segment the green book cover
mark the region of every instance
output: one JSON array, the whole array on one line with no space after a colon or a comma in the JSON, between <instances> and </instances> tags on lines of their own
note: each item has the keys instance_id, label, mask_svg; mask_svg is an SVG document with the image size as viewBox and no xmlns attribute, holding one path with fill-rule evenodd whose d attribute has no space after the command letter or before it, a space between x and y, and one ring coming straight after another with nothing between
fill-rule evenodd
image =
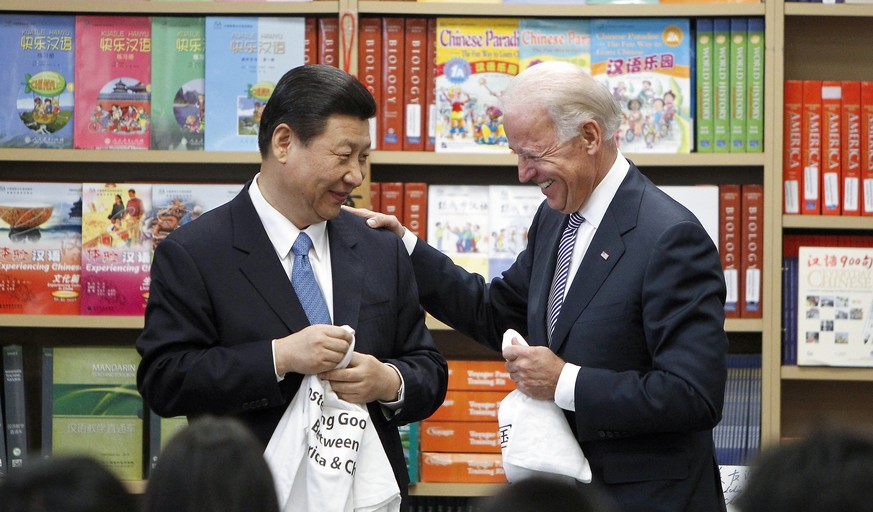
<instances>
[{"instance_id":1,"label":"green book cover","mask_svg":"<svg viewBox=\"0 0 873 512\"><path fill-rule=\"evenodd\" d=\"M729 152L730 122L730 93L729 89L730 63L730 18L714 18L713 23L714 34L713 61L713 78L714 84L713 88L714 108L714 142L713 151L718 153Z\"/></svg>"},{"instance_id":2,"label":"green book cover","mask_svg":"<svg viewBox=\"0 0 873 512\"><path fill-rule=\"evenodd\" d=\"M205 17L152 17L152 67L162 71L154 74L152 82L152 113L153 119L151 149L176 150L200 150L204 149L205 103L205 24Z\"/></svg>"},{"instance_id":3,"label":"green book cover","mask_svg":"<svg viewBox=\"0 0 873 512\"><path fill-rule=\"evenodd\" d=\"M149 410L149 459L148 472L154 471L161 452L172 437L181 430L187 426L188 422L187 417L183 416L178 416L166 418L160 416L153 411Z\"/></svg>"},{"instance_id":4,"label":"green book cover","mask_svg":"<svg viewBox=\"0 0 873 512\"><path fill-rule=\"evenodd\" d=\"M746 152L747 81L747 54L748 50L747 33L747 19L743 17L735 17L730 19L730 73L729 77L730 97L730 114L729 118L730 134L730 152Z\"/></svg>"},{"instance_id":5,"label":"green book cover","mask_svg":"<svg viewBox=\"0 0 873 512\"><path fill-rule=\"evenodd\" d=\"M713 18L698 18L697 23L696 46L695 52L696 60L696 71L697 107L696 111L697 143L697 152L704 153L713 152L714 135L713 130L714 113L713 90Z\"/></svg>"},{"instance_id":6,"label":"green book cover","mask_svg":"<svg viewBox=\"0 0 873 512\"><path fill-rule=\"evenodd\" d=\"M410 483L416 483L420 481L420 423L416 422L401 426L398 428L400 435L409 476Z\"/></svg>"},{"instance_id":7,"label":"green book cover","mask_svg":"<svg viewBox=\"0 0 873 512\"><path fill-rule=\"evenodd\" d=\"M747 145L747 152L763 152L763 139L764 121L763 117L764 95L764 61L765 57L764 32L764 19L759 17L753 17L748 19L748 55L747 60L748 70L746 74L748 87L746 127Z\"/></svg>"},{"instance_id":8,"label":"green book cover","mask_svg":"<svg viewBox=\"0 0 873 512\"><path fill-rule=\"evenodd\" d=\"M3 389L3 403L4 401L7 470L13 472L21 469L28 455L27 440L23 349L22 345L8 345L3 347L3 372L4 376Z\"/></svg>"},{"instance_id":9,"label":"green book cover","mask_svg":"<svg viewBox=\"0 0 873 512\"><path fill-rule=\"evenodd\" d=\"M140 358L134 347L45 347L44 351L43 372L43 455L48 457L56 455L75 454L90 455L103 463L122 480L141 480L143 476L143 401L136 388L136 372Z\"/></svg>"}]
</instances>

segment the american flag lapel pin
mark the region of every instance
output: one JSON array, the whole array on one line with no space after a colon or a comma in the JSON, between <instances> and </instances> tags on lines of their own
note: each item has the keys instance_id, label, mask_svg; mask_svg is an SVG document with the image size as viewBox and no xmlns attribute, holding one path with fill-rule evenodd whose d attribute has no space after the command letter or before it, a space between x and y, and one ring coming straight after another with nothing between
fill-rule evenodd
<instances>
[{"instance_id":1,"label":"american flag lapel pin","mask_svg":"<svg viewBox=\"0 0 873 512\"><path fill-rule=\"evenodd\" d=\"M600 255L604 260L608 260L609 256L609 255L606 251L602 251Z\"/></svg>"}]
</instances>

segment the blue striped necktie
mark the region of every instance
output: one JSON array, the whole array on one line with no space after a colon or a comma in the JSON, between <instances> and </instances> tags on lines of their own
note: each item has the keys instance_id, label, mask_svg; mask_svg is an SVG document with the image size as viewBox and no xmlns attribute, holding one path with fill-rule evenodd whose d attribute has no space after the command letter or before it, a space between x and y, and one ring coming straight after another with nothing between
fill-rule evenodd
<instances>
[{"instance_id":1,"label":"blue striped necktie","mask_svg":"<svg viewBox=\"0 0 873 512\"><path fill-rule=\"evenodd\" d=\"M332 324L326 303L316 280L308 257L308 253L313 244L309 236L302 231L292 246L292 250L295 255L292 272L292 285L311 324Z\"/></svg>"},{"instance_id":2,"label":"blue striped necktie","mask_svg":"<svg viewBox=\"0 0 873 512\"><path fill-rule=\"evenodd\" d=\"M553 290L548 310L549 326L549 341L551 341L551 337L564 300L569 270L569 266L575 243L577 232L584 219L577 211L570 215L568 224L563 233L560 241L556 265L556 270L552 288Z\"/></svg>"}]
</instances>

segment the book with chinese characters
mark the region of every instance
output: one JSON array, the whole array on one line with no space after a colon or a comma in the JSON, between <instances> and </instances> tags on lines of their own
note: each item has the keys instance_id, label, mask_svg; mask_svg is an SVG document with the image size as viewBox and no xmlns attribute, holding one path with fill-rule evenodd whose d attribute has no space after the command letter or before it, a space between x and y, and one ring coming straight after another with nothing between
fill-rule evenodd
<instances>
[{"instance_id":1,"label":"book with chinese characters","mask_svg":"<svg viewBox=\"0 0 873 512\"><path fill-rule=\"evenodd\" d=\"M519 20L515 18L437 18L437 43L436 102L438 117L436 128L435 152L510 153L503 127L503 113L499 103L500 96L511 78L518 73L518 32Z\"/></svg>"},{"instance_id":2,"label":"book with chinese characters","mask_svg":"<svg viewBox=\"0 0 873 512\"><path fill-rule=\"evenodd\" d=\"M489 185L489 228L490 232L489 243L489 271L488 280L501 275L503 271L507 270L526 247L528 230L536 212L544 200L544 196L540 188L529 184L523 185Z\"/></svg>"},{"instance_id":3,"label":"book with chinese characters","mask_svg":"<svg viewBox=\"0 0 873 512\"><path fill-rule=\"evenodd\" d=\"M0 18L0 45L5 63L0 73L0 147L59 148L73 148L73 123L74 103L73 98L75 27L74 15L2 14Z\"/></svg>"},{"instance_id":4,"label":"book with chinese characters","mask_svg":"<svg viewBox=\"0 0 873 512\"><path fill-rule=\"evenodd\" d=\"M77 183L21 182L0 182L0 309L5 314L52 315L78 315L80 306L81 235L82 215L82 185Z\"/></svg>"},{"instance_id":5,"label":"book with chinese characters","mask_svg":"<svg viewBox=\"0 0 873 512\"><path fill-rule=\"evenodd\" d=\"M258 151L257 138L261 114L279 79L289 70L304 63L304 19L299 17L253 17L207 16L205 24L206 46L205 82L206 110L209 120L205 132L205 149L213 151Z\"/></svg>"},{"instance_id":6,"label":"book with chinese characters","mask_svg":"<svg viewBox=\"0 0 873 512\"><path fill-rule=\"evenodd\" d=\"M76 17L76 43L74 100L77 114L74 118L74 147L81 149L148 149L150 145L151 120L151 22L148 16L103 16L81 15Z\"/></svg>"},{"instance_id":7,"label":"book with chinese characters","mask_svg":"<svg viewBox=\"0 0 873 512\"><path fill-rule=\"evenodd\" d=\"M161 71L153 73L152 86L152 149L173 150L202 150L204 146L205 112L205 54L204 17L152 17L152 68Z\"/></svg>"},{"instance_id":8,"label":"book with chinese characters","mask_svg":"<svg viewBox=\"0 0 873 512\"><path fill-rule=\"evenodd\" d=\"M458 265L470 272L475 272L487 278L490 252L490 212L490 200L489 185L435 185L431 184L428 189L427 238L428 244L446 254Z\"/></svg>"},{"instance_id":9,"label":"book with chinese characters","mask_svg":"<svg viewBox=\"0 0 873 512\"><path fill-rule=\"evenodd\" d=\"M532 18L521 18L519 22L519 69L523 70L537 63L550 60L560 60L574 63L590 72L591 66L591 46L590 19Z\"/></svg>"},{"instance_id":10,"label":"book with chinese characters","mask_svg":"<svg viewBox=\"0 0 873 512\"><path fill-rule=\"evenodd\" d=\"M153 242L149 226L148 212L152 209L151 184L101 183L84 183L82 190L83 204L82 229L81 315L143 315L148 297L149 275Z\"/></svg>"},{"instance_id":11,"label":"book with chinese characters","mask_svg":"<svg viewBox=\"0 0 873 512\"><path fill-rule=\"evenodd\" d=\"M592 76L612 91L621 90L621 104L625 120L620 129L622 151L645 153L689 153L693 145L694 123L690 113L693 100L691 86L691 52L692 38L689 19L683 18L606 18L591 20Z\"/></svg>"},{"instance_id":12,"label":"book with chinese characters","mask_svg":"<svg viewBox=\"0 0 873 512\"><path fill-rule=\"evenodd\" d=\"M26 400L24 374L24 360L22 344L3 345L2 351L3 373L3 404L2 411L5 416L5 427L6 457L8 464L8 471L13 472L20 470L25 464L28 459Z\"/></svg>"},{"instance_id":13,"label":"book with chinese characters","mask_svg":"<svg viewBox=\"0 0 873 512\"><path fill-rule=\"evenodd\" d=\"M154 470L160 457L161 452L172 437L188 425L187 417L183 416L176 416L167 418L162 417L150 410L149 411L149 437L148 441L149 461L147 468L147 477Z\"/></svg>"},{"instance_id":14,"label":"book with chinese characters","mask_svg":"<svg viewBox=\"0 0 873 512\"><path fill-rule=\"evenodd\" d=\"M151 184L151 209L144 224L146 231L146 237L151 240L152 250L171 233L180 227L198 218L205 212L230 201L243 189L241 184L187 183L157 184Z\"/></svg>"},{"instance_id":15,"label":"book with chinese characters","mask_svg":"<svg viewBox=\"0 0 873 512\"><path fill-rule=\"evenodd\" d=\"M141 358L134 347L104 346L81 346L77 347L44 347L43 352L42 383L42 452L45 457L65 455L84 455L94 457L122 480L142 480L144 472L143 400L136 388L136 372Z\"/></svg>"}]
</instances>

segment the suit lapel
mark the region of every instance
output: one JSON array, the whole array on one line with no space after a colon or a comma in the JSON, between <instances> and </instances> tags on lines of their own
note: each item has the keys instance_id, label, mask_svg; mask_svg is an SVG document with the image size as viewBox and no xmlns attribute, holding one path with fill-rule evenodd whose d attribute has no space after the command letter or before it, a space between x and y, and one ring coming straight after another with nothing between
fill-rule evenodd
<instances>
[{"instance_id":1,"label":"suit lapel","mask_svg":"<svg viewBox=\"0 0 873 512\"><path fill-rule=\"evenodd\" d=\"M358 235L354 232L347 216L352 215L342 211L340 216L333 220L328 222L328 232L331 254L334 306L334 324L356 326L358 322L360 308L362 284L365 270L365 263L355 251Z\"/></svg>"},{"instance_id":2,"label":"suit lapel","mask_svg":"<svg viewBox=\"0 0 873 512\"><path fill-rule=\"evenodd\" d=\"M554 277L559 239L567 223L567 217L560 213L545 206L543 222L538 226L538 230L532 272L530 296L544 299L533 300L529 302L531 309L530 314L529 343L546 345L548 340L546 316L552 282ZM545 263L540 265L539 261Z\"/></svg>"}]
</instances>

